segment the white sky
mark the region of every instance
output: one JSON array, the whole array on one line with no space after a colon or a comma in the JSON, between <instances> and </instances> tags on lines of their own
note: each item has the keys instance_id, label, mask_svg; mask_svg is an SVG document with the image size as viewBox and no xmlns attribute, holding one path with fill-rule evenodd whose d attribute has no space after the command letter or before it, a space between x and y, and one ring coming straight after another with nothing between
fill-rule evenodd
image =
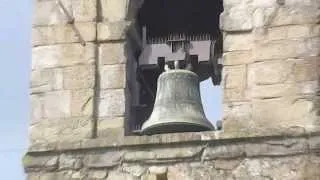
<instances>
[{"instance_id":1,"label":"white sky","mask_svg":"<svg viewBox=\"0 0 320 180\"><path fill-rule=\"evenodd\" d=\"M1 0L0 7L0 53L1 57L0 76L0 119L1 123L0 130L0 165L1 179L6 180L24 180L21 162L21 158L25 151L27 139L27 124L29 116L28 101L28 95L29 77L31 54L30 38L31 34L31 9L33 0Z\"/></svg>"}]
</instances>

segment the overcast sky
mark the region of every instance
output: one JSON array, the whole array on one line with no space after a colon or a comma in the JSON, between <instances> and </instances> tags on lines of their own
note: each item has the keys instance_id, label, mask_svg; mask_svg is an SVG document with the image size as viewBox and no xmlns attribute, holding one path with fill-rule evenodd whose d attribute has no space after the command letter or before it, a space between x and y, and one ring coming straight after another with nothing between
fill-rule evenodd
<instances>
[{"instance_id":1,"label":"overcast sky","mask_svg":"<svg viewBox=\"0 0 320 180\"><path fill-rule=\"evenodd\" d=\"M27 136L28 106L28 95L29 73L31 57L30 46L31 14L32 0L1 0L0 7L0 59L1 64L0 69L0 119L1 123L0 128L0 165L1 179L6 180L24 180L21 162L21 159L26 147Z\"/></svg>"},{"instance_id":2,"label":"overcast sky","mask_svg":"<svg viewBox=\"0 0 320 180\"><path fill-rule=\"evenodd\" d=\"M21 163L21 159L27 146L27 132L29 116L29 105L28 92L31 57L31 49L30 42L31 34L32 0L1 0L0 7L0 56L1 60L0 73L0 119L1 123L0 128L0 165L1 179L6 180L24 180L24 175ZM221 98L222 96L220 88L213 88L210 81L206 81L202 87L202 95L206 97L203 100L205 104L206 113L209 119L214 121L220 118L222 113L221 106Z\"/></svg>"}]
</instances>

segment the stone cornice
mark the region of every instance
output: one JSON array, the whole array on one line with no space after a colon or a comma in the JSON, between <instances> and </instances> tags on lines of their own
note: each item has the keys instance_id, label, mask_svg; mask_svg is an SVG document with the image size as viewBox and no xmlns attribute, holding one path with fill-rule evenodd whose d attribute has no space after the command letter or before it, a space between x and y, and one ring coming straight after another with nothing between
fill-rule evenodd
<instances>
[{"instance_id":1,"label":"stone cornice","mask_svg":"<svg viewBox=\"0 0 320 180\"><path fill-rule=\"evenodd\" d=\"M227 142L245 142L265 140L271 139L282 140L293 138L301 137L305 138L318 137L320 142L320 132L318 131L306 133L307 132L296 132L290 131L284 132L268 131L271 133L265 133L265 132L261 134L257 133L245 134L238 133L226 133L222 131L209 131L207 132L176 133L168 134L163 134L148 136L119 136L121 135L105 138L90 139L86 139L75 141L69 142L67 141L32 144L28 150L29 153L54 152L77 151L81 150L100 149L108 149L128 147L145 146L162 145L185 144L204 144L208 143L219 144Z\"/></svg>"}]
</instances>

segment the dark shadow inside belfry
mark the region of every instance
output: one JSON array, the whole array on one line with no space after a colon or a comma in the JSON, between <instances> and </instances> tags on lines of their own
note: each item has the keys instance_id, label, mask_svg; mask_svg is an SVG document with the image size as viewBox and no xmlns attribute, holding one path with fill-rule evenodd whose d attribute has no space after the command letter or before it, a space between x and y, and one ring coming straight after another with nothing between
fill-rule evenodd
<instances>
[{"instance_id":1,"label":"dark shadow inside belfry","mask_svg":"<svg viewBox=\"0 0 320 180\"><path fill-rule=\"evenodd\" d=\"M148 118L152 111L155 99L157 87L157 80L162 71L155 67L145 68L141 69L139 65L139 58L143 50L146 56L152 53L147 49L143 49L142 35L143 33L143 27L147 27L146 37L164 37L168 36L172 33L184 33L189 35L196 34L209 34L215 38L222 35L219 28L219 18L220 14L223 10L223 4L222 0L200 0L202 1L194 0L131 0L129 4L128 16L127 19L132 22L127 32L125 51L127 59L127 83L128 85L126 93L126 113L127 117L126 128L126 132L128 135L133 134L139 134L142 125Z\"/></svg>"}]
</instances>

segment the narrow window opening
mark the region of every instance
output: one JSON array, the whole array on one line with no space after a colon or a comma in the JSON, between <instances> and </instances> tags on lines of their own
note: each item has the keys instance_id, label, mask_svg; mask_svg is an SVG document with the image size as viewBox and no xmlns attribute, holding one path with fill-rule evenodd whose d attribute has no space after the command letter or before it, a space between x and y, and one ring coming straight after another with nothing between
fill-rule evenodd
<instances>
[{"instance_id":1,"label":"narrow window opening","mask_svg":"<svg viewBox=\"0 0 320 180\"><path fill-rule=\"evenodd\" d=\"M210 79L209 79L202 81L200 84L200 88L201 98L205 114L208 120L214 125L217 130L220 130L222 127L221 122L222 124L222 114L223 110L222 108L223 94L223 90L221 86L212 86L212 83Z\"/></svg>"},{"instance_id":2,"label":"narrow window opening","mask_svg":"<svg viewBox=\"0 0 320 180\"><path fill-rule=\"evenodd\" d=\"M222 49L222 36L219 27L219 18L220 14L223 10L222 0L154 0L144 0L143 3L139 0L131 0L131 2L136 9L137 3L140 7L135 15L135 20L136 24L133 28L137 35L135 38L135 43L130 42L131 46L130 55L135 61L127 65L131 67L129 74L130 107L128 131L135 134L139 134L142 125L149 117L152 112L155 100L157 87L157 80L160 74L164 71L165 65L170 68L174 68L177 61L179 67L187 68L184 61L186 54L190 55L191 63L195 63L197 68L193 71L199 75L201 83L201 93L203 105L208 119L214 124L216 120L221 120L221 89L218 85L220 84L222 67L221 59ZM183 53L182 50L189 49Z\"/></svg>"}]
</instances>

